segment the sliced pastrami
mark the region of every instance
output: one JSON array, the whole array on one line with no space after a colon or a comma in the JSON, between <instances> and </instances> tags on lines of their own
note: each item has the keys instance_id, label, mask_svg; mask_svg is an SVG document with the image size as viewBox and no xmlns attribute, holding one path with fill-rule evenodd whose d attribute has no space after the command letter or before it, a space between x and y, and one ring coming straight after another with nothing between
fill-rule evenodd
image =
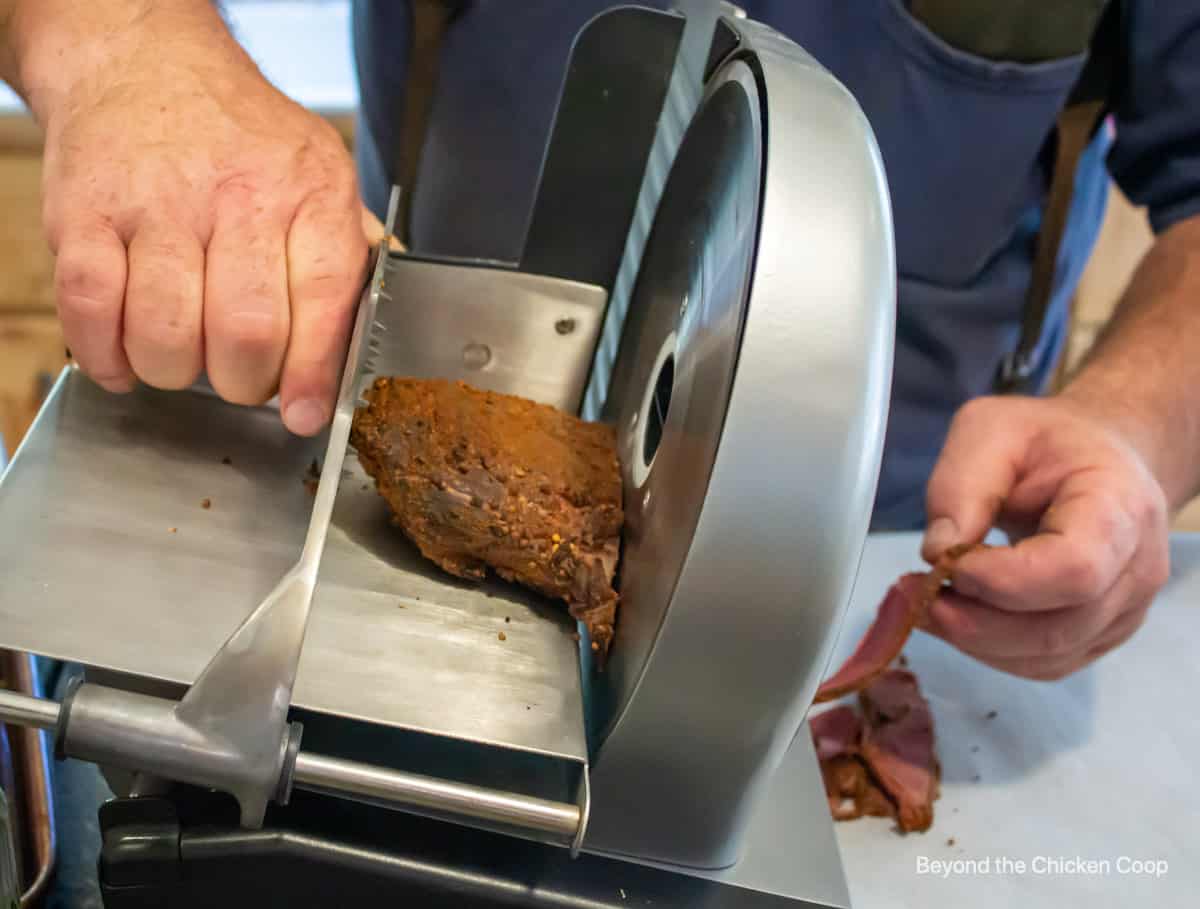
<instances>
[{"instance_id":1,"label":"sliced pastrami","mask_svg":"<svg viewBox=\"0 0 1200 909\"><path fill-rule=\"evenodd\" d=\"M811 718L809 725L818 759L824 761L838 756L857 753L862 730L862 725L859 715L851 705L842 705L822 712Z\"/></svg>"},{"instance_id":2,"label":"sliced pastrami","mask_svg":"<svg viewBox=\"0 0 1200 909\"><path fill-rule=\"evenodd\" d=\"M939 793L940 765L936 754L933 715L922 694L916 676L904 669L893 669L886 672L859 695L865 721L860 746L861 754L873 777L896 805L899 828L906 832L927 830L933 821L933 803Z\"/></svg>"},{"instance_id":3,"label":"sliced pastrami","mask_svg":"<svg viewBox=\"0 0 1200 909\"><path fill-rule=\"evenodd\" d=\"M852 705L843 705L825 711L810 718L809 725L820 766L830 811L834 820L851 820L865 815L895 817L895 807L871 777L859 754L863 730L863 723L857 710Z\"/></svg>"},{"instance_id":4,"label":"sliced pastrami","mask_svg":"<svg viewBox=\"0 0 1200 909\"><path fill-rule=\"evenodd\" d=\"M884 673L901 652L912 630L922 623L942 587L951 578L956 560L973 547L969 544L950 547L931 571L905 574L889 589L878 609L875 619L851 656L836 672L820 685L814 699L814 703L828 702L863 689Z\"/></svg>"},{"instance_id":5,"label":"sliced pastrami","mask_svg":"<svg viewBox=\"0 0 1200 909\"><path fill-rule=\"evenodd\" d=\"M846 704L816 714L808 722L819 761L831 817L840 822L870 815L896 818L899 830L906 832L927 830L933 820L933 801L938 797L940 766L936 754L932 714L919 689L915 675L905 669L889 669L859 694L858 705Z\"/></svg>"},{"instance_id":6,"label":"sliced pastrami","mask_svg":"<svg viewBox=\"0 0 1200 909\"><path fill-rule=\"evenodd\" d=\"M831 816L837 821L852 820L863 816L896 817L896 807L874 780L861 760L853 756L841 755L822 762L821 769Z\"/></svg>"}]
</instances>

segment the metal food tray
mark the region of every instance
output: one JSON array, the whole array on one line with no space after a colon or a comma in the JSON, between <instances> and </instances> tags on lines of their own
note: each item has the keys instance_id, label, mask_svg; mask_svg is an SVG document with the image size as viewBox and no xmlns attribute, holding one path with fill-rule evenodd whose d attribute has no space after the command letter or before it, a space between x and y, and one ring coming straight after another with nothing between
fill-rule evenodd
<instances>
[{"instance_id":1,"label":"metal food tray","mask_svg":"<svg viewBox=\"0 0 1200 909\"><path fill-rule=\"evenodd\" d=\"M170 393L141 388L123 397L103 392L73 366L64 370L0 484L0 636L5 646L97 667L139 682L186 686L297 558L312 505L304 476L326 440L300 440L283 430L276 409L232 407L201 388ZM576 626L562 608L499 582L459 583L423 559L388 521L387 507L352 457L333 517L293 696L293 706L321 714L584 765L587 757Z\"/></svg>"}]
</instances>

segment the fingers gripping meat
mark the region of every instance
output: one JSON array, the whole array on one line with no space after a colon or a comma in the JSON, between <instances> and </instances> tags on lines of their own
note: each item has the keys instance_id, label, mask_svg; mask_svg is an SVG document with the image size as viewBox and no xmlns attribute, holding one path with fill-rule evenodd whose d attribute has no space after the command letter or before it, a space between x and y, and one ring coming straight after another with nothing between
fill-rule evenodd
<instances>
[{"instance_id":1,"label":"fingers gripping meat","mask_svg":"<svg viewBox=\"0 0 1200 909\"><path fill-rule=\"evenodd\" d=\"M813 703L827 702L861 690L885 672L901 652L912 630L922 623L943 585L952 579L955 561L975 546L965 544L950 548L930 572L905 574L890 588L879 608L875 619L851 657L831 676L819 686Z\"/></svg>"}]
</instances>

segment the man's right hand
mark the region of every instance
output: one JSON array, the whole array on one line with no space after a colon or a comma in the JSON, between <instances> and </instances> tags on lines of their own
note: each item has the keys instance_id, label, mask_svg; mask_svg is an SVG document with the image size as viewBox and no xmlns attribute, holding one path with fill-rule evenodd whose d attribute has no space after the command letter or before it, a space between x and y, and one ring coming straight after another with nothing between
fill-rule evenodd
<instances>
[{"instance_id":1,"label":"man's right hand","mask_svg":"<svg viewBox=\"0 0 1200 909\"><path fill-rule=\"evenodd\" d=\"M103 387L116 392L131 390L139 379L150 386L174 390L194 383L203 368L218 395L234 403L258 404L278 393L285 425L299 435L312 435L328 423L355 304L365 276L367 242L352 161L335 129L273 89L228 32L209 0L95 0L84 5L64 0L26 0L13 21L21 86L46 134L43 211L49 242L56 256L56 295L66 341L79 366Z\"/></svg>"}]
</instances>

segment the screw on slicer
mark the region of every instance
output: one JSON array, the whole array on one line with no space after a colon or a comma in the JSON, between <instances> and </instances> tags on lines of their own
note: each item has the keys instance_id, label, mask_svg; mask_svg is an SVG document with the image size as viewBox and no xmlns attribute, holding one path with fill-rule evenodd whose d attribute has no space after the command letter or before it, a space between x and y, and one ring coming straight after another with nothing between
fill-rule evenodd
<instances>
[{"instance_id":1,"label":"screw on slicer","mask_svg":"<svg viewBox=\"0 0 1200 909\"><path fill-rule=\"evenodd\" d=\"M478 343L469 343L464 348L462 353L464 366L468 368L477 370L486 367L491 359L491 350L487 345Z\"/></svg>"},{"instance_id":2,"label":"screw on slicer","mask_svg":"<svg viewBox=\"0 0 1200 909\"><path fill-rule=\"evenodd\" d=\"M555 326L556 332L560 335L567 335L572 333L576 327L576 321L572 318L563 318L556 321Z\"/></svg>"}]
</instances>

